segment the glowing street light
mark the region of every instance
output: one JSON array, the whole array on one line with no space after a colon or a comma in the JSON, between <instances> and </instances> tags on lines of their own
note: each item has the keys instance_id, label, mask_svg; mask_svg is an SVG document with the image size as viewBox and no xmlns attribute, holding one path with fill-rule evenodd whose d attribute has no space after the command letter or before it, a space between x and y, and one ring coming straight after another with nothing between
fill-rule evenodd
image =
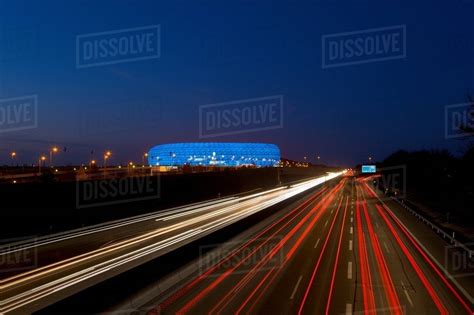
<instances>
[{"instance_id":1,"label":"glowing street light","mask_svg":"<svg viewBox=\"0 0 474 315\"><path fill-rule=\"evenodd\" d=\"M11 155L12 163L12 167L14 164L14 160L17 155L17 153L13 151L12 153L11 151L10 157Z\"/></svg>"},{"instance_id":2,"label":"glowing street light","mask_svg":"<svg viewBox=\"0 0 474 315\"><path fill-rule=\"evenodd\" d=\"M50 155L50 167L53 167L53 154L58 153L59 151L58 147L54 146L55 147L52 147L49 153Z\"/></svg>"},{"instance_id":3,"label":"glowing street light","mask_svg":"<svg viewBox=\"0 0 474 315\"><path fill-rule=\"evenodd\" d=\"M112 156L112 152L109 150L107 150L104 154L104 158L103 162L104 160L103 166L105 171L106 165L106 161Z\"/></svg>"},{"instance_id":4,"label":"glowing street light","mask_svg":"<svg viewBox=\"0 0 474 315\"><path fill-rule=\"evenodd\" d=\"M43 164L46 160L46 156L42 155L41 157L40 155L39 162L39 173L41 173L42 162Z\"/></svg>"},{"instance_id":5,"label":"glowing street light","mask_svg":"<svg viewBox=\"0 0 474 315\"><path fill-rule=\"evenodd\" d=\"M130 172L131 172L131 169L135 166L133 162L131 161L130 161L127 166L127 171Z\"/></svg>"},{"instance_id":6,"label":"glowing street light","mask_svg":"<svg viewBox=\"0 0 474 315\"><path fill-rule=\"evenodd\" d=\"M142 157L142 165L145 165L145 161L148 157L148 153L144 153Z\"/></svg>"}]
</instances>

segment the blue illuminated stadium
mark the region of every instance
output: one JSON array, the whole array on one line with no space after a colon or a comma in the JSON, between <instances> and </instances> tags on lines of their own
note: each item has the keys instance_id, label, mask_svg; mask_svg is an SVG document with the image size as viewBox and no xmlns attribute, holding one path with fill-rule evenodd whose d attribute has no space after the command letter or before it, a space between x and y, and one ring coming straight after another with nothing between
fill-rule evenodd
<instances>
[{"instance_id":1,"label":"blue illuminated stadium","mask_svg":"<svg viewBox=\"0 0 474 315\"><path fill-rule=\"evenodd\" d=\"M233 167L244 166L271 167L277 165L280 159L280 150L276 145L263 143L176 143L172 144L166 144L158 145L150 149L148 155L148 159L149 165L158 166L182 166L186 165L195 166L210 166Z\"/></svg>"}]
</instances>

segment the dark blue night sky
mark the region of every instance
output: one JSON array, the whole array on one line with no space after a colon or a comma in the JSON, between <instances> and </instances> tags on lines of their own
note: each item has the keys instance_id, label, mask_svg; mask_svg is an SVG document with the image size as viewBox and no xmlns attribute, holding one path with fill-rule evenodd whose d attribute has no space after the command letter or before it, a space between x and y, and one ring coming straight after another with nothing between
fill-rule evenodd
<instances>
[{"instance_id":1,"label":"dark blue night sky","mask_svg":"<svg viewBox=\"0 0 474 315\"><path fill-rule=\"evenodd\" d=\"M217 137L206 141L237 141L270 142L279 145L283 156L295 159L320 155L325 163L348 165L364 161L369 154L380 160L397 149L447 148L456 153L463 142L444 138L444 109L446 105L465 102L467 92L474 93L474 28L472 24L473 2L466 0L440 1L379 1L357 0L281 1L42 1L0 0L0 33L17 32L19 41L32 41L31 49L21 54L0 54L0 99L33 94L38 95L38 129L0 133L0 163L7 161L10 150L16 150L23 162L34 163L38 155L54 144L69 149L57 157L62 163L87 161L90 151L101 152L107 149L113 150L115 162L139 161L142 153L155 144L182 141L200 141L198 111L200 105L276 95L284 96L284 127L279 129ZM77 69L76 64L76 35L157 24L161 25L161 57L156 59ZM325 69L321 67L321 36L329 34L392 26L406 25L406 58Z\"/></svg>"}]
</instances>

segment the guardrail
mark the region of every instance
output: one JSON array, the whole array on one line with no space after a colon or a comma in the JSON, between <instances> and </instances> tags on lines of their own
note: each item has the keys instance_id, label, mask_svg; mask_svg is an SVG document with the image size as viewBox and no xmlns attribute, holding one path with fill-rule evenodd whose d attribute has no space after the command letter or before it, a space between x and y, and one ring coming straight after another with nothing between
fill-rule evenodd
<instances>
[{"instance_id":1,"label":"guardrail","mask_svg":"<svg viewBox=\"0 0 474 315\"><path fill-rule=\"evenodd\" d=\"M401 201L394 197L390 198L395 201L424 223L429 226L434 230L437 232L435 233L442 235L445 239L447 238L450 242L452 244L456 247L457 247L461 248L468 253L470 259L474 256L474 250L469 249L466 245L461 243L455 239L456 238L452 236L447 233L438 226L427 219L414 210L409 207L402 201Z\"/></svg>"}]
</instances>

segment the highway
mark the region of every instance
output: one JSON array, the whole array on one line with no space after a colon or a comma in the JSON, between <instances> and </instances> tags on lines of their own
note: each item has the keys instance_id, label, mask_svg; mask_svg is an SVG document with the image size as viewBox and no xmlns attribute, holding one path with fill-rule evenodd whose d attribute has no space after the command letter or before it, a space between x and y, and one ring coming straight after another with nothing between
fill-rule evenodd
<instances>
[{"instance_id":1,"label":"highway","mask_svg":"<svg viewBox=\"0 0 474 315\"><path fill-rule=\"evenodd\" d=\"M224 244L221 253L214 251L199 258L199 268L185 279L170 286L139 307L131 301L123 303L113 310L127 312L134 310L149 314L376 314L472 314L474 309L472 296L474 292L472 269L470 275L459 278L447 276L451 271L445 269L444 256L445 241L388 198L382 198L363 180L345 176L334 186L315 191L308 197L299 200L290 207L276 214L247 233L242 233L231 246Z\"/></svg>"},{"instance_id":2,"label":"highway","mask_svg":"<svg viewBox=\"0 0 474 315\"><path fill-rule=\"evenodd\" d=\"M10 275L0 280L0 313L11 314L22 314L34 312L100 282L133 268L249 216L316 187L343 174L341 173L331 173L326 176L245 196L229 198L175 209L165 212L118 221L84 230L78 230L50 237L19 244L14 248L4 247L0 252L0 258L11 256L26 250L33 250L38 258L35 269Z\"/></svg>"}]
</instances>

